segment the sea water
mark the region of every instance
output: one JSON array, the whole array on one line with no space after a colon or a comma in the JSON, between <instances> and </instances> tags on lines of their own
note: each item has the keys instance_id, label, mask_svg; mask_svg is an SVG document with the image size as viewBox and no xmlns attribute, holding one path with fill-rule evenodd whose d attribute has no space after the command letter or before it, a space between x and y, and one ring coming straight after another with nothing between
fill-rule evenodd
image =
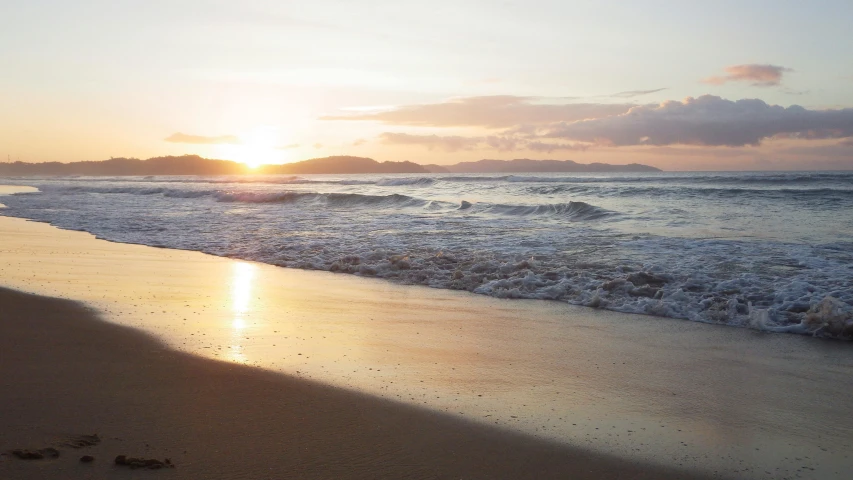
<instances>
[{"instance_id":1,"label":"sea water","mask_svg":"<svg viewBox=\"0 0 853 480\"><path fill-rule=\"evenodd\" d=\"M2 214L51 223L61 228L86 231L106 240L197 251L293 268L324 270L500 297L552 300L612 310L763 329L841 338L853 337L853 172L767 172L761 173L539 174L478 174L196 177L20 177L0 179L0 183L35 186L40 192L4 196Z\"/></svg>"}]
</instances>

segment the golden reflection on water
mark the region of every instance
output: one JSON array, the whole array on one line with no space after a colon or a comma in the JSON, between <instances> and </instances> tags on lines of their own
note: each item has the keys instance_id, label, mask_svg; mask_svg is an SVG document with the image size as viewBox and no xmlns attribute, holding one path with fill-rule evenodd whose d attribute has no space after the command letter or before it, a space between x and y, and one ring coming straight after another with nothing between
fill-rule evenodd
<instances>
[{"instance_id":1,"label":"golden reflection on water","mask_svg":"<svg viewBox=\"0 0 853 480\"><path fill-rule=\"evenodd\" d=\"M242 363L246 363L247 359L243 352L243 342L245 338L245 330L248 326L247 320L251 313L252 292L256 274L257 267L253 264L242 262L234 263L231 285L231 298L233 317L231 322L232 332L232 341L228 351L228 356L231 361Z\"/></svg>"}]
</instances>

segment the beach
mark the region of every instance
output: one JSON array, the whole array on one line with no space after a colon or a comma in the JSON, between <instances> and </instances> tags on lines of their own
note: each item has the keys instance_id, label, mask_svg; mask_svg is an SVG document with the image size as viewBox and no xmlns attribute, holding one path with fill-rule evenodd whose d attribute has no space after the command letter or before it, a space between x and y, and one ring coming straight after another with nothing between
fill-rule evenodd
<instances>
[{"instance_id":1,"label":"beach","mask_svg":"<svg viewBox=\"0 0 853 480\"><path fill-rule=\"evenodd\" d=\"M849 459L852 355L846 343L675 320L600 311L553 302L504 300L328 273L293 270L189 252L108 242L40 223L0 216L0 275L4 287L65 300L51 300L3 292L4 394L2 450L56 445L75 435L97 433L105 440L92 450L96 465L77 465L77 451L63 450L59 460L23 461L6 456L0 464L12 478L80 477L80 468L93 467L91 478L128 473L109 465L116 454L171 458L181 475L214 478L254 478L275 468L269 478L569 478L845 478Z\"/></svg>"},{"instance_id":2,"label":"beach","mask_svg":"<svg viewBox=\"0 0 853 480\"><path fill-rule=\"evenodd\" d=\"M703 477L678 471L638 464L520 435L398 403L253 368L175 352L146 334L98 320L93 311L77 303L0 290L3 360L0 364L4 395L0 418L0 450L57 446L61 453L58 459L21 461L7 456L0 461L0 478L151 478L162 475L172 478L582 478L674 479ZM175 471L133 471L113 465L113 458L119 455L172 460ZM96 434L102 439L98 445L76 449L62 445L83 434ZM94 455L95 461L87 465L78 460L81 455Z\"/></svg>"}]
</instances>

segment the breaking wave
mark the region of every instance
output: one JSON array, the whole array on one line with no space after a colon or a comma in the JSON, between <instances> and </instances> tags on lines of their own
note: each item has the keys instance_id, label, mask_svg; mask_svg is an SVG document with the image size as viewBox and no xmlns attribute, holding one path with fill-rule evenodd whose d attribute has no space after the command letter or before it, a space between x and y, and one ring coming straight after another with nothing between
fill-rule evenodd
<instances>
[{"instance_id":1,"label":"breaking wave","mask_svg":"<svg viewBox=\"0 0 853 480\"><path fill-rule=\"evenodd\" d=\"M461 202L457 203L423 199L401 194L379 195L371 195L352 193L326 193L291 191L263 192L231 190L183 189L157 187L152 188L140 187L114 187L82 186L60 187L46 186L45 191L61 192L67 194L80 194L91 193L102 194L161 195L165 197L190 199L210 196L218 202L229 203L268 204L280 204L309 203L313 205L323 204L333 207L377 207L381 206L405 208L419 207L434 210L440 209L464 211L468 213L514 216L558 216L574 221L595 220L615 215L618 213L583 202L574 202L552 204L524 205ZM402 185L414 185L422 179L399 179L410 181Z\"/></svg>"},{"instance_id":2,"label":"breaking wave","mask_svg":"<svg viewBox=\"0 0 853 480\"><path fill-rule=\"evenodd\" d=\"M617 215L617 212L610 211L584 202L573 202L553 204L527 205L483 204L474 204L463 201L459 209L474 212L513 216L559 216L575 221L600 219L606 217Z\"/></svg>"},{"instance_id":3,"label":"breaking wave","mask_svg":"<svg viewBox=\"0 0 853 480\"><path fill-rule=\"evenodd\" d=\"M563 174L310 177L304 176L236 177L54 178L19 180L42 191L3 198L4 214L49 222L62 228L87 231L109 240L193 250L287 267L322 270L381 278L402 283L461 290L497 297L554 300L604 309L782 332L852 339L853 327L853 173L798 172L770 174L567 175Z\"/></svg>"}]
</instances>

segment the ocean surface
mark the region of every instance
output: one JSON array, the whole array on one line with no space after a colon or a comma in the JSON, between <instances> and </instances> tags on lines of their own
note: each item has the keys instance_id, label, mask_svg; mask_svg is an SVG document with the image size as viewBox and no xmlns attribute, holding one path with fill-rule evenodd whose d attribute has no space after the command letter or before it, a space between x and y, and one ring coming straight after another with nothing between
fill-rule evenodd
<instances>
[{"instance_id":1,"label":"ocean surface","mask_svg":"<svg viewBox=\"0 0 853 480\"><path fill-rule=\"evenodd\" d=\"M106 240L197 251L294 268L324 270L506 298L554 300L610 310L829 337L850 338L853 329L853 172L773 172L767 173L531 174L482 174L211 177L60 177L0 178L0 184L36 186L40 191L3 197L0 214L47 222L61 228L86 231Z\"/></svg>"}]
</instances>

